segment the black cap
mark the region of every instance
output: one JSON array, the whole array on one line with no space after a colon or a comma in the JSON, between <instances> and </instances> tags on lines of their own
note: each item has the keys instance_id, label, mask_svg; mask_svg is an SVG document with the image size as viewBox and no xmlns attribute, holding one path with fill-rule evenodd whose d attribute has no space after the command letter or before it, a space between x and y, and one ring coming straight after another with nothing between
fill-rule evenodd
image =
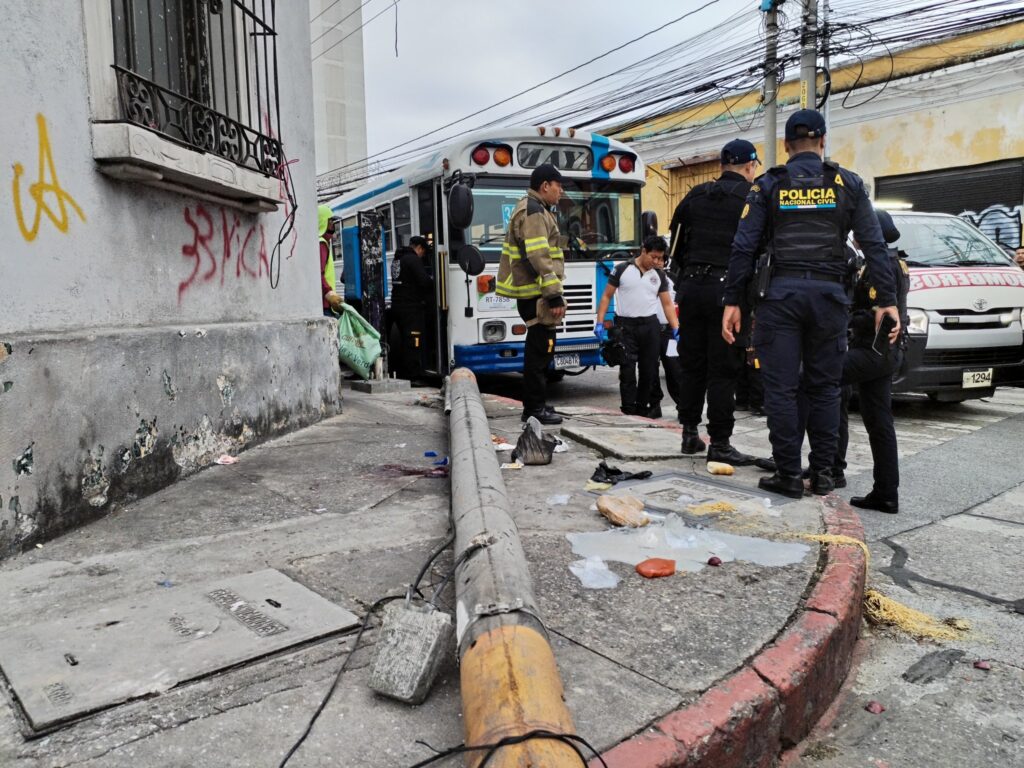
<instances>
[{"instance_id":1,"label":"black cap","mask_svg":"<svg viewBox=\"0 0 1024 768\"><path fill-rule=\"evenodd\" d=\"M757 156L756 149L752 143L742 139L735 139L728 142L723 148L721 152L721 163L724 165L741 165L753 161L760 161Z\"/></svg>"},{"instance_id":2,"label":"black cap","mask_svg":"<svg viewBox=\"0 0 1024 768\"><path fill-rule=\"evenodd\" d=\"M805 109L800 109L788 118L785 128L785 141L791 141L802 138L817 138L823 136L826 132L826 123L824 118L817 110Z\"/></svg>"},{"instance_id":3,"label":"black cap","mask_svg":"<svg viewBox=\"0 0 1024 768\"><path fill-rule=\"evenodd\" d=\"M883 238L887 244L891 244L897 241L900 237L900 233L888 211L876 208L875 212L882 231Z\"/></svg>"},{"instance_id":4,"label":"black cap","mask_svg":"<svg viewBox=\"0 0 1024 768\"><path fill-rule=\"evenodd\" d=\"M410 238L409 243L410 247L414 247L419 246L429 250L429 242L425 237L417 235Z\"/></svg>"},{"instance_id":5,"label":"black cap","mask_svg":"<svg viewBox=\"0 0 1024 768\"><path fill-rule=\"evenodd\" d=\"M539 166L533 170L530 179L530 189L538 191L542 183L553 181L562 183L563 178L558 169L552 165L547 163Z\"/></svg>"}]
</instances>

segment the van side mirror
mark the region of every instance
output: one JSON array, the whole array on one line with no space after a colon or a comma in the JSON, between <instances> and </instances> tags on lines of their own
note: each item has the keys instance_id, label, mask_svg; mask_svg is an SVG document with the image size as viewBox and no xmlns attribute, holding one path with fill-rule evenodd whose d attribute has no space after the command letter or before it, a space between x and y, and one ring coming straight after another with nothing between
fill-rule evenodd
<instances>
[{"instance_id":1,"label":"van side mirror","mask_svg":"<svg viewBox=\"0 0 1024 768\"><path fill-rule=\"evenodd\" d=\"M471 244L463 244L458 249L456 253L456 260L461 269L470 277L474 277L480 275L484 270L485 264L484 259L478 248Z\"/></svg>"},{"instance_id":2,"label":"van side mirror","mask_svg":"<svg viewBox=\"0 0 1024 768\"><path fill-rule=\"evenodd\" d=\"M469 227L472 221L474 212L474 203L471 187L461 182L453 185L449 193L448 203L449 223L452 228L461 230Z\"/></svg>"},{"instance_id":3,"label":"van side mirror","mask_svg":"<svg viewBox=\"0 0 1024 768\"><path fill-rule=\"evenodd\" d=\"M658 223L657 214L653 211L644 211L641 216L642 239L658 235Z\"/></svg>"}]
</instances>

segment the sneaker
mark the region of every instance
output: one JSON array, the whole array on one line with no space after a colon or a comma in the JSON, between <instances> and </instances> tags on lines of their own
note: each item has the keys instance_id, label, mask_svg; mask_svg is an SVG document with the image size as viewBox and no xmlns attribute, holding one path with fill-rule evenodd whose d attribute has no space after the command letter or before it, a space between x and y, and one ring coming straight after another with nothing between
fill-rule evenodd
<instances>
[{"instance_id":1,"label":"sneaker","mask_svg":"<svg viewBox=\"0 0 1024 768\"><path fill-rule=\"evenodd\" d=\"M699 435L696 427L684 427L682 432L681 453L685 455L692 455L702 453L706 450L706 445Z\"/></svg>"},{"instance_id":2,"label":"sneaker","mask_svg":"<svg viewBox=\"0 0 1024 768\"><path fill-rule=\"evenodd\" d=\"M811 470L809 476L809 484L811 492L816 495L826 495L832 492L835 488L835 482L832 475L831 470L821 470L819 471Z\"/></svg>"},{"instance_id":3,"label":"sneaker","mask_svg":"<svg viewBox=\"0 0 1024 768\"><path fill-rule=\"evenodd\" d=\"M741 452L731 445L729 441L718 442L712 441L707 450L707 457L708 461L714 461L726 463L735 466L749 466L754 464L756 460L755 457Z\"/></svg>"},{"instance_id":4,"label":"sneaker","mask_svg":"<svg viewBox=\"0 0 1024 768\"><path fill-rule=\"evenodd\" d=\"M777 471L777 472L769 477L764 477L759 480L758 487L763 490L796 499L802 498L804 491L803 481L799 475L788 475Z\"/></svg>"},{"instance_id":5,"label":"sneaker","mask_svg":"<svg viewBox=\"0 0 1024 768\"><path fill-rule=\"evenodd\" d=\"M536 418L542 425L556 425L561 424L563 420L561 416L556 413L553 408L548 405L540 409L531 411L524 410L521 416L521 421L526 422L531 416Z\"/></svg>"}]
</instances>

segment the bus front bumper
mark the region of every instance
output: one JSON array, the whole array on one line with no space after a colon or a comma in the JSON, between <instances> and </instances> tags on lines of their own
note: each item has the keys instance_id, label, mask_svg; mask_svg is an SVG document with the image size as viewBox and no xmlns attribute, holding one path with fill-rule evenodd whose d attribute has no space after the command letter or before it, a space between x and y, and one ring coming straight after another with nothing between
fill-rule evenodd
<instances>
[{"instance_id":1,"label":"bus front bumper","mask_svg":"<svg viewBox=\"0 0 1024 768\"><path fill-rule=\"evenodd\" d=\"M523 372L524 342L504 342L500 343L454 346L455 367L466 367L476 372ZM591 366L606 365L600 355L600 345L596 340L576 339L556 339L554 358L550 369L556 370Z\"/></svg>"}]
</instances>

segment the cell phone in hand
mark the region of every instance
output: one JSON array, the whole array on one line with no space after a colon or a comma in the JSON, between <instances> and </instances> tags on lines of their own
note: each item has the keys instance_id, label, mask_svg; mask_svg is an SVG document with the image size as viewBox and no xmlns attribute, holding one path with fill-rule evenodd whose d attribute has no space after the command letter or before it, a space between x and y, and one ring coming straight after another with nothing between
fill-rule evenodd
<instances>
[{"instance_id":1,"label":"cell phone in hand","mask_svg":"<svg viewBox=\"0 0 1024 768\"><path fill-rule=\"evenodd\" d=\"M875 335L872 346L872 350L881 357L887 354L890 344L888 337L896 325L896 321L889 315L887 314L883 316Z\"/></svg>"}]
</instances>

